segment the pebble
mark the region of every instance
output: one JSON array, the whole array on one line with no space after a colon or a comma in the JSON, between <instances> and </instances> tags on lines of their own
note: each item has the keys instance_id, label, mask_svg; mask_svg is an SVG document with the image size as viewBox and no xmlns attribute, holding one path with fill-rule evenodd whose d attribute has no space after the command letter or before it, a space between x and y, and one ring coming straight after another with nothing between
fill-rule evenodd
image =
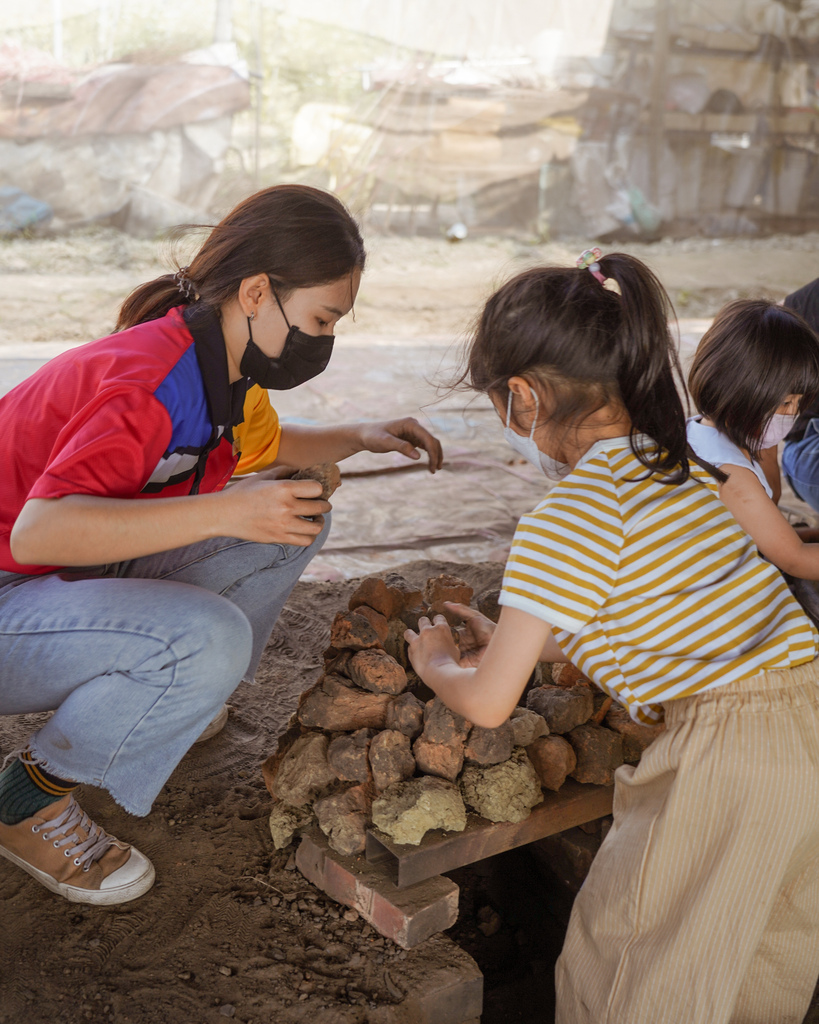
<instances>
[{"instance_id":1,"label":"pebble","mask_svg":"<svg viewBox=\"0 0 819 1024\"><path fill-rule=\"evenodd\" d=\"M350 910L345 911L343 915L344 920L350 922L354 922L359 920L359 916L358 912L352 909L348 909Z\"/></svg>"},{"instance_id":2,"label":"pebble","mask_svg":"<svg viewBox=\"0 0 819 1024\"><path fill-rule=\"evenodd\" d=\"M180 980L187 981L191 980L192 976L192 972L188 971L182 971L177 974L177 978Z\"/></svg>"},{"instance_id":3,"label":"pebble","mask_svg":"<svg viewBox=\"0 0 819 1024\"><path fill-rule=\"evenodd\" d=\"M286 956L283 951L277 948L270 949L270 955L274 960L279 961L286 961Z\"/></svg>"},{"instance_id":4,"label":"pebble","mask_svg":"<svg viewBox=\"0 0 819 1024\"><path fill-rule=\"evenodd\" d=\"M219 972L223 975L229 977L232 973L232 969L228 966L224 965L219 967Z\"/></svg>"},{"instance_id":5,"label":"pebble","mask_svg":"<svg viewBox=\"0 0 819 1024\"><path fill-rule=\"evenodd\" d=\"M295 871L296 867L295 853L292 853L289 858L285 866L284 870L290 872Z\"/></svg>"},{"instance_id":6,"label":"pebble","mask_svg":"<svg viewBox=\"0 0 819 1024\"><path fill-rule=\"evenodd\" d=\"M231 1004L224 1004L219 1007L219 1013L224 1016L230 1018L234 1016L236 1011L234 1006Z\"/></svg>"}]
</instances>

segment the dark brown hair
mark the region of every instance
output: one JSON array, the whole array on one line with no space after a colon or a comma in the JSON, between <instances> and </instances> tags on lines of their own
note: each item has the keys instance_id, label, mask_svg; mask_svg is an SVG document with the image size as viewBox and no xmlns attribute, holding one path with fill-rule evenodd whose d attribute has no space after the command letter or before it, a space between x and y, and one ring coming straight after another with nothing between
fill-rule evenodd
<instances>
[{"instance_id":1,"label":"dark brown hair","mask_svg":"<svg viewBox=\"0 0 819 1024\"><path fill-rule=\"evenodd\" d=\"M531 376L551 391L556 403L548 421L570 428L612 400L621 403L632 421L630 442L634 454L649 471L666 477L669 483L682 483L689 475L684 411L675 378L683 378L668 326L671 303L659 280L642 262L626 254L613 253L598 260L603 274L617 282L621 295L605 288L588 269L553 267L534 268L521 273L499 289L486 303L470 343L466 368L460 380L476 390L508 400L508 380L515 375ZM644 444L637 435L645 434L657 444Z\"/></svg>"},{"instance_id":2,"label":"dark brown hair","mask_svg":"<svg viewBox=\"0 0 819 1024\"><path fill-rule=\"evenodd\" d=\"M190 295L182 294L176 274L166 274L135 289L124 301L119 312L117 330L164 316L172 307L194 302L196 292L204 306L217 310L235 296L243 279L261 273L267 274L280 288L280 299L295 289L330 283L364 267L366 256L362 238L356 222L340 201L332 194L304 185L284 184L270 187L251 195L234 208L211 232L185 273L185 279L191 283Z\"/></svg>"},{"instance_id":3,"label":"dark brown hair","mask_svg":"<svg viewBox=\"0 0 819 1024\"><path fill-rule=\"evenodd\" d=\"M789 394L801 394L800 410L809 404L819 391L819 338L798 313L768 301L747 299L731 302L722 308L699 344L689 374L689 390L698 411L712 421L717 429L755 459L759 458L762 436L773 415Z\"/></svg>"}]
</instances>

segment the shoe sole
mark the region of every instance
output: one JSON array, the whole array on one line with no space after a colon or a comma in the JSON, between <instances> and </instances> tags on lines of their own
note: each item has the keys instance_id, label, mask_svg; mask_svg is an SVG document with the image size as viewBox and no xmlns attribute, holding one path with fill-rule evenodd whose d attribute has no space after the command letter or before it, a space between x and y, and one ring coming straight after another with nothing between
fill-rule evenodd
<instances>
[{"instance_id":1,"label":"shoe sole","mask_svg":"<svg viewBox=\"0 0 819 1024\"><path fill-rule=\"evenodd\" d=\"M104 890L89 890L59 882L46 873L41 871L0 845L0 855L22 869L48 889L70 902L94 905L113 905L125 903L140 897L153 886L155 879L155 870L153 864L148 860L146 869L140 877L124 885Z\"/></svg>"},{"instance_id":2,"label":"shoe sole","mask_svg":"<svg viewBox=\"0 0 819 1024\"><path fill-rule=\"evenodd\" d=\"M206 728L194 742L194 745L205 742L220 732L224 727L227 722L229 715L229 709L227 704L224 704L213 720L209 724Z\"/></svg>"}]
</instances>

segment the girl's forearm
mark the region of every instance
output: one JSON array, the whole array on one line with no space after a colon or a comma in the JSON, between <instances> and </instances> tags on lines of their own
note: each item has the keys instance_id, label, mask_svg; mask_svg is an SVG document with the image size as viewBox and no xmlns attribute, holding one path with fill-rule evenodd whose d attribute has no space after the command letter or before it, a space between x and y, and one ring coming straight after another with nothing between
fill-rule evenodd
<instances>
[{"instance_id":1,"label":"girl's forearm","mask_svg":"<svg viewBox=\"0 0 819 1024\"><path fill-rule=\"evenodd\" d=\"M225 500L219 493L205 495L136 500L78 495L71 495L57 499L31 499L24 506L11 533L11 554L22 565L86 566L118 562L180 547L229 532L223 510Z\"/></svg>"},{"instance_id":2,"label":"girl's forearm","mask_svg":"<svg viewBox=\"0 0 819 1024\"><path fill-rule=\"evenodd\" d=\"M510 716L516 705L519 692L497 685L498 681L483 669L483 664L477 667L463 668L451 661L426 669L423 679L450 709L476 725L486 728L496 728Z\"/></svg>"}]
</instances>

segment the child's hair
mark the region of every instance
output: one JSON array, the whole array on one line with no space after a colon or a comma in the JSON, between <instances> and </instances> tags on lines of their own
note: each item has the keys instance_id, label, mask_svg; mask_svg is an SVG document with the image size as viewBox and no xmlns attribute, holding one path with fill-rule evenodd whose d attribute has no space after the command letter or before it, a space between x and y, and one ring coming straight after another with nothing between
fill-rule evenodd
<instances>
[{"instance_id":1,"label":"child's hair","mask_svg":"<svg viewBox=\"0 0 819 1024\"><path fill-rule=\"evenodd\" d=\"M689 389L696 408L736 445L758 460L764 432L776 410L790 394L803 394L800 409L810 403L819 391L819 338L803 319L793 311L762 299L733 301L722 308L699 344L689 374Z\"/></svg>"},{"instance_id":2,"label":"child's hair","mask_svg":"<svg viewBox=\"0 0 819 1024\"><path fill-rule=\"evenodd\" d=\"M188 294L181 290L179 275L166 274L135 289L124 301L119 312L117 330L162 317L173 307L193 302L197 292L201 303L212 309L218 309L235 296L243 279L261 273L267 274L279 288L279 298L285 297L295 289L330 283L352 273L355 268L363 270L366 257L363 241L356 222L341 202L332 194L305 185L283 184L264 189L245 199L215 226L184 274L183 284Z\"/></svg>"},{"instance_id":3,"label":"child's hair","mask_svg":"<svg viewBox=\"0 0 819 1024\"><path fill-rule=\"evenodd\" d=\"M613 401L622 404L632 421L630 441L635 456L649 471L665 477L669 483L682 483L689 475L685 417L674 374L685 391L677 355L669 330L670 300L658 279L640 260L623 253L613 253L597 260L604 277L616 280L621 295L607 288L586 268L541 267L527 270L506 283L488 300L470 342L466 368L460 380L479 392L492 394L507 404L509 378L519 375L532 378L548 392L555 406L547 419L569 430L595 411ZM639 435L647 435L655 444L642 442Z\"/></svg>"}]
</instances>

